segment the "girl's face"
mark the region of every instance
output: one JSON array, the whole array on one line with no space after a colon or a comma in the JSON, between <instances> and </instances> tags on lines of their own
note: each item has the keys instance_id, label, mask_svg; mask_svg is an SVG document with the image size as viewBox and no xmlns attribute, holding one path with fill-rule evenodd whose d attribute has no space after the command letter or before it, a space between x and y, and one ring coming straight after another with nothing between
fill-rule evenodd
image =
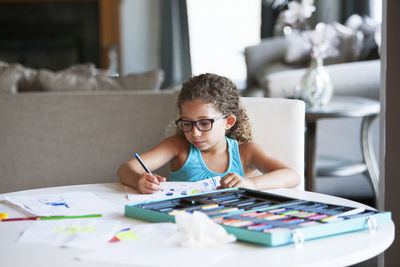
<instances>
[{"instance_id":1,"label":"girl's face","mask_svg":"<svg viewBox=\"0 0 400 267\"><path fill-rule=\"evenodd\" d=\"M215 145L225 145L225 134L226 130L233 126L235 119L234 119L232 124L232 117L236 118L232 115L227 116L227 117L215 120L210 131L200 131L194 124L192 130L188 132L184 132L186 139L198 149L202 151L208 150L215 147ZM217 110L214 105L209 103L205 103L199 100L194 101L187 101L182 104L181 109L181 113L182 119L188 121L193 122L204 119L211 119L219 117L224 114Z\"/></svg>"}]
</instances>

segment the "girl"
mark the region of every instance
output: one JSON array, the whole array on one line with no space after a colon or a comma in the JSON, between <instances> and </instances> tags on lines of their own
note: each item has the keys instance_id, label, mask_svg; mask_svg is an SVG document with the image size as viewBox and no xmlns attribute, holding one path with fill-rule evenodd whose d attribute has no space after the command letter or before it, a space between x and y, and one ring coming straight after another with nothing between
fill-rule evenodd
<instances>
[{"instance_id":1,"label":"girl","mask_svg":"<svg viewBox=\"0 0 400 267\"><path fill-rule=\"evenodd\" d=\"M169 181L196 181L218 176L222 177L221 182L221 188L240 187L255 189L269 189L287 187L293 187L299 184L299 177L297 173L273 157L264 149L252 142L252 134L249 119L241 104L238 90L230 79L213 74L206 73L189 79L183 83L177 102L181 118L175 122L180 132L175 135L164 140L150 151L143 153L142 158L151 171L159 168L169 161L172 169ZM160 182L167 181L165 177L145 172L143 168L136 159L131 159L122 165L117 172L122 183L132 187L143 193L153 193L161 189Z\"/></svg>"}]
</instances>

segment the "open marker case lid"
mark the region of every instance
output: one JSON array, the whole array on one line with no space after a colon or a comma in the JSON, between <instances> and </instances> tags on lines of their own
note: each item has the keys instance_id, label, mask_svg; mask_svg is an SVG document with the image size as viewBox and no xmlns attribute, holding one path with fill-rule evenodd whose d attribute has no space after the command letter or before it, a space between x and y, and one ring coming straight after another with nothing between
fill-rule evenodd
<instances>
[{"instance_id":1,"label":"open marker case lid","mask_svg":"<svg viewBox=\"0 0 400 267\"><path fill-rule=\"evenodd\" d=\"M374 231L381 225L388 223L391 219L391 213L330 204L286 197L265 192L242 188L232 188L151 202L146 202L130 205L125 205L125 216L152 222L175 222L174 214L181 212L190 212L198 211L206 213L210 218L224 227L230 233L236 236L238 240L254 243L265 246L278 246L293 243L300 245L306 240L330 236L353 231L367 230Z\"/></svg>"}]
</instances>

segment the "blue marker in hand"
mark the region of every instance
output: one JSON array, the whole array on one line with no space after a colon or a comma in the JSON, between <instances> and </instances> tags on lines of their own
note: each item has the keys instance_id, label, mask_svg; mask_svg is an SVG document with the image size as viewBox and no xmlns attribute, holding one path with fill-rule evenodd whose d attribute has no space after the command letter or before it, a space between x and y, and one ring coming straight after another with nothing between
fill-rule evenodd
<instances>
[{"instance_id":1,"label":"blue marker in hand","mask_svg":"<svg viewBox=\"0 0 400 267\"><path fill-rule=\"evenodd\" d=\"M137 158L137 159L141 165L145 170L145 171L151 175L153 175L151 171L149 170L140 157L136 152L134 156Z\"/></svg>"}]
</instances>

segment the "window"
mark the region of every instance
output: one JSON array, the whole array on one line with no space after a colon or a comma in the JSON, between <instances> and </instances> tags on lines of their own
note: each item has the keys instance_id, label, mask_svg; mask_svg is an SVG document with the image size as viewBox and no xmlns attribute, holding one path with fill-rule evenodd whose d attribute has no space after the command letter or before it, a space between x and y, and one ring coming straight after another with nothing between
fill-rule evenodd
<instances>
[{"instance_id":1,"label":"window","mask_svg":"<svg viewBox=\"0 0 400 267\"><path fill-rule=\"evenodd\" d=\"M246 46L254 45L260 42L261 8L261 0L200 0L188 0L187 2L192 70L194 75L210 72L225 76L231 79L235 82L239 89L244 89L246 82L246 68L243 51Z\"/></svg>"},{"instance_id":2,"label":"window","mask_svg":"<svg viewBox=\"0 0 400 267\"><path fill-rule=\"evenodd\" d=\"M370 8L371 8L370 12L371 16L376 22L381 23L382 21L382 0L370 0Z\"/></svg>"}]
</instances>

